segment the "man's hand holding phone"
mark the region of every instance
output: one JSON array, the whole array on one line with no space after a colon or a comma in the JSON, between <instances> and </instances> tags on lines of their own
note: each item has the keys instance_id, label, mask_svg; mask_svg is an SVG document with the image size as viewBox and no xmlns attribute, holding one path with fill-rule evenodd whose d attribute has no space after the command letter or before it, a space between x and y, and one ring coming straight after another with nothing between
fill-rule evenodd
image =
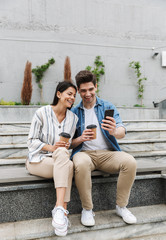
<instances>
[{"instance_id":1,"label":"man's hand holding phone","mask_svg":"<svg viewBox=\"0 0 166 240\"><path fill-rule=\"evenodd\" d=\"M103 123L101 125L103 129L109 132L109 134L114 136L116 129L116 122L114 118L113 119L114 111L113 109L108 109L110 110L105 110L105 115L103 120L102 121Z\"/></svg>"}]
</instances>

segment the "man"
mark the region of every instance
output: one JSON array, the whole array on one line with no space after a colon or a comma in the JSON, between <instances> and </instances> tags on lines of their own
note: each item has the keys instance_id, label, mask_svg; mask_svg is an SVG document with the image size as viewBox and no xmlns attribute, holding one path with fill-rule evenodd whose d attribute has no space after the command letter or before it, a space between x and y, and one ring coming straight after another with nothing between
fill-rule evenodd
<instances>
[{"instance_id":1,"label":"man","mask_svg":"<svg viewBox=\"0 0 166 240\"><path fill-rule=\"evenodd\" d=\"M76 76L76 82L78 90L82 100L72 111L77 115L79 119L75 136L72 143L72 148L74 148L72 154L75 171L75 180L77 188L78 189L83 208L81 216L81 223L86 226L91 226L95 225L94 215L92 209L93 209L92 196L91 189L92 191L91 172L96 169L109 173L119 173L117 185L116 210L116 213L123 218L126 223L131 224L138 222L136 218L126 207L127 206L130 193L136 174L136 162L134 158L127 153L121 151L116 139L122 139L125 135L125 129L118 112L114 105L97 97L95 93L97 89L96 78L90 71L82 70ZM93 124L97 125L97 138L93 140L94 132L90 129L85 129L89 124ZM106 109L114 109L114 116L104 118L104 113Z\"/></svg>"}]
</instances>

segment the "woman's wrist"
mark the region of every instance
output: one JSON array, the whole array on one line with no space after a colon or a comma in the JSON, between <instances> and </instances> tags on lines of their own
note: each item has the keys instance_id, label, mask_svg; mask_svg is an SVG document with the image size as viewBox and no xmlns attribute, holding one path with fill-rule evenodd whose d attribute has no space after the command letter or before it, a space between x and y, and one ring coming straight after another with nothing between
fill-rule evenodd
<instances>
[{"instance_id":1,"label":"woman's wrist","mask_svg":"<svg viewBox=\"0 0 166 240\"><path fill-rule=\"evenodd\" d=\"M54 150L54 146L46 144L45 146L44 144L44 148L43 146L42 150L52 152L54 152L55 148Z\"/></svg>"}]
</instances>

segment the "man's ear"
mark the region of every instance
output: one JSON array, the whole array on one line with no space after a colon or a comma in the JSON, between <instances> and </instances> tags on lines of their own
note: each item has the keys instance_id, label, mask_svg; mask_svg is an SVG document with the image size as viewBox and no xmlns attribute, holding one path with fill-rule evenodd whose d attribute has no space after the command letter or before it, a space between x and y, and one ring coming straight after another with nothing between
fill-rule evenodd
<instances>
[{"instance_id":1,"label":"man's ear","mask_svg":"<svg viewBox=\"0 0 166 240\"><path fill-rule=\"evenodd\" d=\"M77 92L80 93L78 86L77 88Z\"/></svg>"},{"instance_id":2,"label":"man's ear","mask_svg":"<svg viewBox=\"0 0 166 240\"><path fill-rule=\"evenodd\" d=\"M97 91L97 82L95 86L95 91Z\"/></svg>"}]
</instances>

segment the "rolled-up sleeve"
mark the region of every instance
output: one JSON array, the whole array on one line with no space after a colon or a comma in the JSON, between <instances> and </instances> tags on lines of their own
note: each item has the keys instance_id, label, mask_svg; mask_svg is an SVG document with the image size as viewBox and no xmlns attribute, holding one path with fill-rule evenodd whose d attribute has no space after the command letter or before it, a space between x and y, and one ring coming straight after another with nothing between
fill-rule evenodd
<instances>
[{"instance_id":1,"label":"rolled-up sleeve","mask_svg":"<svg viewBox=\"0 0 166 240\"><path fill-rule=\"evenodd\" d=\"M29 158L31 159L34 154L38 153L42 149L45 144L46 143L43 143L40 139L42 123L42 121L40 117L36 112L34 116L35 117L33 117L31 125L27 143L29 151Z\"/></svg>"},{"instance_id":2,"label":"rolled-up sleeve","mask_svg":"<svg viewBox=\"0 0 166 240\"><path fill-rule=\"evenodd\" d=\"M127 133L127 130L122 121L118 111L116 107L114 107L114 118L116 122L116 128L121 127L123 127L124 128L126 133Z\"/></svg>"}]
</instances>

